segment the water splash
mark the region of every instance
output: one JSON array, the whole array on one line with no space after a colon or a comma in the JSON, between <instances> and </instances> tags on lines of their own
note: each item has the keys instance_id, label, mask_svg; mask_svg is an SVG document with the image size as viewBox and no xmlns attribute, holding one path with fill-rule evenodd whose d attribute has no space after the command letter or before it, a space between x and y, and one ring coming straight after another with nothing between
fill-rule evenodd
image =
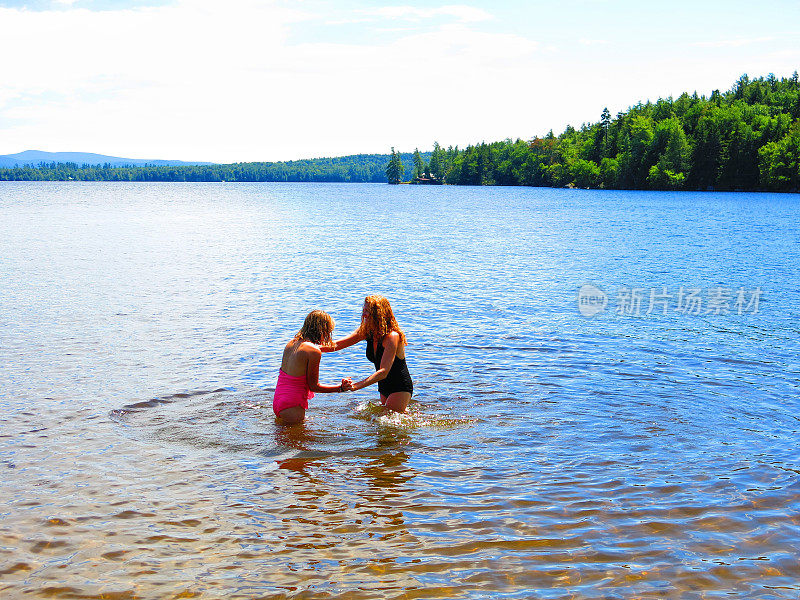
<instances>
[{"instance_id":1,"label":"water splash","mask_svg":"<svg viewBox=\"0 0 800 600\"><path fill-rule=\"evenodd\" d=\"M430 414L423 412L421 403L412 403L405 414L389 410L383 405L376 402L365 401L358 404L355 409L355 418L371 422L381 426L405 429L430 428L435 429L452 429L478 422L477 418L456 417Z\"/></svg>"}]
</instances>

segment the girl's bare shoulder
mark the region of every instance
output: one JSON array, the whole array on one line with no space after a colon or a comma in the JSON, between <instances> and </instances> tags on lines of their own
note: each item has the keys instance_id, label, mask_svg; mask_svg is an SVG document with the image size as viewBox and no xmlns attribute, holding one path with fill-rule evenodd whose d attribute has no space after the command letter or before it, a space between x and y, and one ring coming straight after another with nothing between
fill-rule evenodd
<instances>
[{"instance_id":1,"label":"girl's bare shoulder","mask_svg":"<svg viewBox=\"0 0 800 600\"><path fill-rule=\"evenodd\" d=\"M311 355L320 355L321 351L320 346L311 342L304 341L298 346L298 351Z\"/></svg>"}]
</instances>

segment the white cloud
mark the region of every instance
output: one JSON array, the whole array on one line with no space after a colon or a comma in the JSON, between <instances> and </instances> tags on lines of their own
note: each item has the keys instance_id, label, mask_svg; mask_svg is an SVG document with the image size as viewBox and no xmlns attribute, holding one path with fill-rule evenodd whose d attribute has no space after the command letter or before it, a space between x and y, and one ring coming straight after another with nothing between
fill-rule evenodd
<instances>
[{"instance_id":1,"label":"white cloud","mask_svg":"<svg viewBox=\"0 0 800 600\"><path fill-rule=\"evenodd\" d=\"M0 100L1 154L29 148L90 151L129 156L223 161L282 159L386 150L391 144L407 146L432 144L434 133L444 139L464 134L461 112L476 103L489 109L496 94L492 86L504 87L527 72L525 65L538 46L522 36L476 32L466 24L446 24L429 33L410 35L374 46L309 42L291 45L286 41L291 28L310 16L259 1L235 0L225 4L208 1L142 9L95 12L83 10L40 12L0 10L0 54L18 58L3 65L5 83ZM453 7L442 7L442 14L461 14ZM419 122L408 124L419 108ZM481 136L481 125L469 129Z\"/></svg>"},{"instance_id":2,"label":"white cloud","mask_svg":"<svg viewBox=\"0 0 800 600\"><path fill-rule=\"evenodd\" d=\"M494 19L493 15L481 9L464 5L448 5L434 8L423 8L408 6L388 6L365 10L359 10L350 15L341 16L327 21L327 25L352 25L370 23L387 20L418 24L425 21L436 20L440 21L442 17L449 18L461 23L477 23Z\"/></svg>"},{"instance_id":3,"label":"white cloud","mask_svg":"<svg viewBox=\"0 0 800 600\"><path fill-rule=\"evenodd\" d=\"M406 19L418 21L435 18L441 16L447 16L455 18L462 22L478 22L490 20L493 18L491 14L481 9L469 6L461 5L449 5L435 8L421 8L409 6L389 6L361 12L383 18L400 19Z\"/></svg>"},{"instance_id":4,"label":"white cloud","mask_svg":"<svg viewBox=\"0 0 800 600\"><path fill-rule=\"evenodd\" d=\"M274 94L268 82L254 80L253 71L280 70L285 58L285 41L288 25L304 18L302 14L271 4L245 0L233 0L225 4L209 1L194 1L166 7L96 12L81 10L38 12L0 9L0 55L16 57L3 65L4 85L0 105L0 125L6 146L16 142L18 149L44 144L69 149L94 144L151 156L165 151L202 157L211 149L202 130L226 129L219 125L241 115L235 114L239 104L258 111L257 98ZM22 126L8 130L3 121L20 119ZM59 102L35 102L35 95L59 98Z\"/></svg>"},{"instance_id":5,"label":"white cloud","mask_svg":"<svg viewBox=\"0 0 800 600\"><path fill-rule=\"evenodd\" d=\"M286 8L285 2L250 0L184 0L169 6L95 12L79 9L35 12L0 8L0 56L9 57L0 68L0 155L28 149L86 151L132 157L219 161L278 160L307 157L430 147L435 139L446 145L531 136L598 118L604 105L614 113L638 101L694 90L726 89L742 73L789 72L796 67L796 54L779 57L780 45L745 57L695 47L669 48L660 54L607 32L614 44L583 46L594 39L589 29L564 38L543 38L541 44L525 34L481 30L488 13L447 6L389 14L370 14L369 34L394 26L407 27L383 36L355 36L363 41L337 39L338 30L330 29L324 42L312 38L329 16Z\"/></svg>"},{"instance_id":6,"label":"white cloud","mask_svg":"<svg viewBox=\"0 0 800 600\"><path fill-rule=\"evenodd\" d=\"M709 48L728 48L739 47L754 44L774 41L775 37L760 37L756 38L745 38L722 40L697 42L692 44L691 46Z\"/></svg>"}]
</instances>

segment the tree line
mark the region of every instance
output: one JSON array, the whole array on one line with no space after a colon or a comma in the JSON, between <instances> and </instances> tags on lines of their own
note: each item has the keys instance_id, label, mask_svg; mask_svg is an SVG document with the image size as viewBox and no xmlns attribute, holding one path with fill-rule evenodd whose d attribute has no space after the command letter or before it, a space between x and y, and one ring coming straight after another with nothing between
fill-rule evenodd
<instances>
[{"instance_id":1,"label":"tree line","mask_svg":"<svg viewBox=\"0 0 800 600\"><path fill-rule=\"evenodd\" d=\"M74 180L78 181L209 182L363 182L383 183L387 181L385 171L387 154L363 154L342 157L309 159L283 162L261 162L189 166L132 166L116 167L109 165L81 165L74 163L42 163L38 165L0 169L0 180L37 181L53 180L60 181ZM412 153L400 154L409 163L413 158ZM430 153L422 155L428 157Z\"/></svg>"},{"instance_id":2,"label":"tree line","mask_svg":"<svg viewBox=\"0 0 800 600\"><path fill-rule=\"evenodd\" d=\"M429 163L423 168L434 177L455 185L514 185L622 189L678 190L747 190L798 191L800 187L800 84L797 71L791 77L778 79L774 75L753 79L744 74L727 92L714 91L709 97L686 93L652 102L640 103L613 117L605 107L598 122L575 128L570 126L560 135L549 134L526 141L518 139L472 145L462 150L435 146Z\"/></svg>"},{"instance_id":3,"label":"tree line","mask_svg":"<svg viewBox=\"0 0 800 600\"><path fill-rule=\"evenodd\" d=\"M709 96L684 93L677 98L663 98L653 102L639 103L613 116L606 107L597 122L527 140L507 140L446 149L435 143L431 152L375 154L269 163L240 163L224 165L122 167L56 164L0 169L0 180L203 181L386 182L399 183L405 179L406 165L413 165L411 179L428 178L454 185L512 185L622 189L685 190L745 190L798 191L800 187L800 84L797 72L788 78L741 76L727 92L716 90Z\"/></svg>"}]
</instances>

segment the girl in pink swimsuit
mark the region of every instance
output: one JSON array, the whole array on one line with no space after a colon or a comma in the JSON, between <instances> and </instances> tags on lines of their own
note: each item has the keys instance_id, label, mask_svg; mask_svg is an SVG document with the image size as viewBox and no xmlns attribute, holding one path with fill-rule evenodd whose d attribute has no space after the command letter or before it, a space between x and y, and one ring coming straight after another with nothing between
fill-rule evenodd
<instances>
[{"instance_id":1,"label":"girl in pink swimsuit","mask_svg":"<svg viewBox=\"0 0 800 600\"><path fill-rule=\"evenodd\" d=\"M349 391L353 388L350 378L342 379L341 385L324 385L319 383L319 367L321 355L321 346L328 346L333 344L331 336L334 328L334 322L330 315L320 310L314 310L307 316L301 329L285 347L280 370L274 394L273 409L277 417L285 424L292 425L303 421L308 405L308 400L314 396L314 392L325 393Z\"/></svg>"}]
</instances>

